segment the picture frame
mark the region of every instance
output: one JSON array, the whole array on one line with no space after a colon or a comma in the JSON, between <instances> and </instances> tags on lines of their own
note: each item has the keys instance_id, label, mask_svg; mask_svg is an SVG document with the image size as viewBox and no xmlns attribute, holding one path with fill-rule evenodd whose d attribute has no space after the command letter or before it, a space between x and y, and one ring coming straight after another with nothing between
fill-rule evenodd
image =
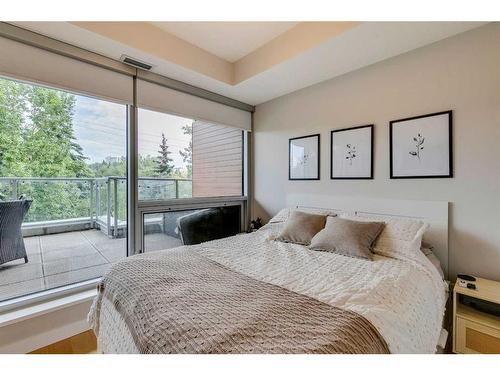
<instances>
[{"instance_id":1,"label":"picture frame","mask_svg":"<svg viewBox=\"0 0 500 375\"><path fill-rule=\"evenodd\" d=\"M289 180L320 180L320 134L314 134L289 139L289 158L288 162L289 166Z\"/></svg>"},{"instance_id":2,"label":"picture frame","mask_svg":"<svg viewBox=\"0 0 500 375\"><path fill-rule=\"evenodd\" d=\"M453 178L453 146L452 142L453 130L453 121L452 110L439 112L390 121L390 179L426 178Z\"/></svg>"},{"instance_id":3,"label":"picture frame","mask_svg":"<svg viewBox=\"0 0 500 375\"><path fill-rule=\"evenodd\" d=\"M330 178L333 180L371 179L373 179L373 173L374 157L373 153L374 147L374 124L359 126L332 130L330 134Z\"/></svg>"}]
</instances>

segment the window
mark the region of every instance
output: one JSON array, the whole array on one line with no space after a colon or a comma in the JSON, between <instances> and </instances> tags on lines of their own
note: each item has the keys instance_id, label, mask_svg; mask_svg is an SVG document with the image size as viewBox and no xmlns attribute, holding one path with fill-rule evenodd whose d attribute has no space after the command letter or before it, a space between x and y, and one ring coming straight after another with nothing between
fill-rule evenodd
<instances>
[{"instance_id":1,"label":"window","mask_svg":"<svg viewBox=\"0 0 500 375\"><path fill-rule=\"evenodd\" d=\"M3 239L0 245L0 301L102 276L113 262L126 256L126 237L127 233L126 206L126 105L111 102L35 85L0 78L0 212L12 219L0 229ZM24 237L25 253L21 246L9 247L9 240L14 240L20 236ZM26 198L25 203L19 197Z\"/></svg>"},{"instance_id":2,"label":"window","mask_svg":"<svg viewBox=\"0 0 500 375\"><path fill-rule=\"evenodd\" d=\"M165 200L179 198L229 196L241 196L243 192L243 131L240 129L198 121L192 119L139 108L138 116L139 136L139 183L139 200Z\"/></svg>"},{"instance_id":3,"label":"window","mask_svg":"<svg viewBox=\"0 0 500 375\"><path fill-rule=\"evenodd\" d=\"M192 126L193 120L187 118L175 116L149 110L139 109L138 114L139 136L138 177L139 200L163 200L179 198L192 198Z\"/></svg>"},{"instance_id":4,"label":"window","mask_svg":"<svg viewBox=\"0 0 500 375\"><path fill-rule=\"evenodd\" d=\"M175 247L183 245L192 245L207 241L230 236L235 235L241 232L242 212L242 202L221 206L213 205L212 207L185 209L179 209L163 212L147 213L143 215L144 252L156 251Z\"/></svg>"},{"instance_id":5,"label":"window","mask_svg":"<svg viewBox=\"0 0 500 375\"><path fill-rule=\"evenodd\" d=\"M174 247L238 233L243 229L244 204L241 199L243 192L244 130L200 121L189 118L139 108L138 115L138 163L139 175L138 184L141 218L142 251L147 252ZM172 200L184 198L199 198L193 201L188 199L184 202L172 204ZM197 233L199 236L186 235L186 228Z\"/></svg>"},{"instance_id":6,"label":"window","mask_svg":"<svg viewBox=\"0 0 500 375\"><path fill-rule=\"evenodd\" d=\"M149 72L144 80L143 72L87 52L84 60L1 37L0 44L4 58L0 59L0 74L8 78L0 78L0 235L9 240L0 243L0 308L33 302L33 298L11 299L61 287L60 293L68 293L70 284L97 279L116 261L132 253L158 250L167 236L174 240L166 248L179 244L182 236L177 223L179 219L201 212L222 213L231 221L219 227L236 231L244 229L248 212L245 196L245 162L247 131L251 130L251 107L240 103L231 104L201 90L192 93L193 87L172 89L162 76ZM138 165L138 174L134 181L127 181L127 167ZM20 238L24 239L25 249L20 246L2 246L8 241L21 243ZM201 233L212 224L202 222ZM32 296L37 299L55 292ZM13 80L21 77L29 83ZM34 60L38 64L25 64Z\"/></svg>"}]
</instances>

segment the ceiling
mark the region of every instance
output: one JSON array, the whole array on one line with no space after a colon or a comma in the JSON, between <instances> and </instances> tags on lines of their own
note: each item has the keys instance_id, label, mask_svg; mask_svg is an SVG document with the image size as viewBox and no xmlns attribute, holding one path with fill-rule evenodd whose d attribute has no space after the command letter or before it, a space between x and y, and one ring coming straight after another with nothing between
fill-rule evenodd
<instances>
[{"instance_id":1,"label":"ceiling","mask_svg":"<svg viewBox=\"0 0 500 375\"><path fill-rule=\"evenodd\" d=\"M483 22L248 22L20 22L14 22L19 26L118 60L124 54L152 64L153 72L254 105L260 104L280 96L361 68L483 25Z\"/></svg>"},{"instance_id":2,"label":"ceiling","mask_svg":"<svg viewBox=\"0 0 500 375\"><path fill-rule=\"evenodd\" d=\"M217 56L231 63L236 61L298 24L298 22L152 22L153 25Z\"/></svg>"}]
</instances>

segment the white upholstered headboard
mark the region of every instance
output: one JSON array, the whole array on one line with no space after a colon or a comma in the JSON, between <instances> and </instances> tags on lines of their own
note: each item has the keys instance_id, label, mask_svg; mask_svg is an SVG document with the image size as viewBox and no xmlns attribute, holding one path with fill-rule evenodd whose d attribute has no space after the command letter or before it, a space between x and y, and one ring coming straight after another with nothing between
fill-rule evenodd
<instances>
[{"instance_id":1,"label":"white upholstered headboard","mask_svg":"<svg viewBox=\"0 0 500 375\"><path fill-rule=\"evenodd\" d=\"M433 251L440 261L443 270L446 277L448 277L449 258L448 253L448 202L444 201L428 201L406 200L382 199L314 194L287 194L287 207L327 208L333 210L373 214L422 220L431 226L424 236L424 240L433 246Z\"/></svg>"}]
</instances>

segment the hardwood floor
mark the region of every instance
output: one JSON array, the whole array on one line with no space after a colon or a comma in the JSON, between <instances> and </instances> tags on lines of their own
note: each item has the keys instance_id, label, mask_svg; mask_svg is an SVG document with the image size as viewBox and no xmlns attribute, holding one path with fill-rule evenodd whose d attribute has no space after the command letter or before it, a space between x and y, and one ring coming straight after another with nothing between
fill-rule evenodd
<instances>
[{"instance_id":1,"label":"hardwood floor","mask_svg":"<svg viewBox=\"0 0 500 375\"><path fill-rule=\"evenodd\" d=\"M29 353L30 354L97 354L97 343L96 338L93 331L89 330L82 333L52 344Z\"/></svg>"}]
</instances>

